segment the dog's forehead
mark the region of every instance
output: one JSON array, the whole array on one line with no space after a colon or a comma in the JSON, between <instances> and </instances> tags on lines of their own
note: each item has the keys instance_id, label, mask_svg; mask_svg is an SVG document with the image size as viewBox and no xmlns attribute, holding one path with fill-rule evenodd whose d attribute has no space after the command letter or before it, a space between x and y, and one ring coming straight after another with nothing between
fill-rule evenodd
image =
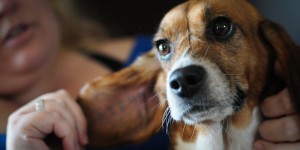
<instances>
[{"instance_id":1,"label":"dog's forehead","mask_svg":"<svg viewBox=\"0 0 300 150\"><path fill-rule=\"evenodd\" d=\"M185 18L186 20L185 11L186 7L188 3L184 3L174 8L165 15L161 22L157 33L154 40L157 40L163 38L169 38L173 36L175 32L177 34L182 34L186 33L187 24L186 23Z\"/></svg>"},{"instance_id":2,"label":"dog's forehead","mask_svg":"<svg viewBox=\"0 0 300 150\"><path fill-rule=\"evenodd\" d=\"M220 0L190 0L174 8L166 14L161 23L158 31L158 37L160 32L164 32L164 36L168 36L168 35L172 36L177 33L188 32L184 30L191 29L197 29L198 34L205 29L205 23L211 19L213 19L208 17L226 16L232 19L237 23L242 25L248 27L250 21L253 25L257 25L259 20L261 20L261 17L257 10L248 2L245 0L228 0L224 1Z\"/></svg>"}]
</instances>

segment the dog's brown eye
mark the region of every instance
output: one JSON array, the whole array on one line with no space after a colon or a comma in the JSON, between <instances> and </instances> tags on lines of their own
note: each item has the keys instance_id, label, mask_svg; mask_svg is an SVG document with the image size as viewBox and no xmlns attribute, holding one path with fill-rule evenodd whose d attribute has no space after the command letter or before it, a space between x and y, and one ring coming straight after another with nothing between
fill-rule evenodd
<instances>
[{"instance_id":1,"label":"dog's brown eye","mask_svg":"<svg viewBox=\"0 0 300 150\"><path fill-rule=\"evenodd\" d=\"M161 56L165 56L171 53L171 47L168 41L166 40L159 40L156 42L156 46L158 51Z\"/></svg>"},{"instance_id":2,"label":"dog's brown eye","mask_svg":"<svg viewBox=\"0 0 300 150\"><path fill-rule=\"evenodd\" d=\"M219 17L214 20L213 19L212 30L214 37L220 40L225 40L233 35L234 31L234 25L230 19L225 17Z\"/></svg>"}]
</instances>

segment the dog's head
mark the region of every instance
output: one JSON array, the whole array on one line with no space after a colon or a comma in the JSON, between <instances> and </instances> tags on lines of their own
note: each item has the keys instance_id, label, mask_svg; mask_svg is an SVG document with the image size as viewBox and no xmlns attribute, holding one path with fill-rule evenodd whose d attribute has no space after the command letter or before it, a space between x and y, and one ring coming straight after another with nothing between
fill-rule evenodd
<instances>
[{"instance_id":1,"label":"dog's head","mask_svg":"<svg viewBox=\"0 0 300 150\"><path fill-rule=\"evenodd\" d=\"M273 51L266 42L271 38L275 38L276 35L266 36L263 25L266 20L260 15L256 9L245 0L191 0L178 6L165 15L161 23L154 40L157 50L157 55L163 69L165 79L167 98L173 119L178 121L182 120L188 124L195 124L207 121L220 121L246 107L251 111L257 103L260 96L267 85L267 79L272 69L277 51ZM285 53L280 53L280 58L282 62L286 62L286 58ZM277 50L281 52L283 49Z\"/></svg>"}]
</instances>

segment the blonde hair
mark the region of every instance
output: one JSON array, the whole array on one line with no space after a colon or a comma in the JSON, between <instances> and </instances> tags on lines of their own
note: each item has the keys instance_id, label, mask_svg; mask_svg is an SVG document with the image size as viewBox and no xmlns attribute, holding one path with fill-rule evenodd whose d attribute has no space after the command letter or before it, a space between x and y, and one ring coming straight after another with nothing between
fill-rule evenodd
<instances>
[{"instance_id":1,"label":"blonde hair","mask_svg":"<svg viewBox=\"0 0 300 150\"><path fill-rule=\"evenodd\" d=\"M75 5L74 0L49 0L52 5L54 10L56 13L60 23L62 32L62 42L63 46L70 47L78 47L82 46L85 42L86 41L104 38L107 35L104 29L100 24L84 15L80 11Z\"/></svg>"}]
</instances>

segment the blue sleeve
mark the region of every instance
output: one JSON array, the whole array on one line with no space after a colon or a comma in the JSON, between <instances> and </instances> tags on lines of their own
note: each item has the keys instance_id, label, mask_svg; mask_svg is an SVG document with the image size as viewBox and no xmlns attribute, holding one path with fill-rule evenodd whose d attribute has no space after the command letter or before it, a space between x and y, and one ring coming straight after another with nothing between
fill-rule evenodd
<instances>
[{"instance_id":1,"label":"blue sleeve","mask_svg":"<svg viewBox=\"0 0 300 150\"><path fill-rule=\"evenodd\" d=\"M131 52L131 54L128 59L129 60L125 63L124 67L128 66L133 63L136 58L141 55L149 51L150 49L151 51L152 45L152 38L153 38L152 36L140 35L136 37L136 41L134 46Z\"/></svg>"},{"instance_id":2,"label":"blue sleeve","mask_svg":"<svg viewBox=\"0 0 300 150\"><path fill-rule=\"evenodd\" d=\"M6 135L4 134L0 134L0 150L5 150L6 148Z\"/></svg>"}]
</instances>

